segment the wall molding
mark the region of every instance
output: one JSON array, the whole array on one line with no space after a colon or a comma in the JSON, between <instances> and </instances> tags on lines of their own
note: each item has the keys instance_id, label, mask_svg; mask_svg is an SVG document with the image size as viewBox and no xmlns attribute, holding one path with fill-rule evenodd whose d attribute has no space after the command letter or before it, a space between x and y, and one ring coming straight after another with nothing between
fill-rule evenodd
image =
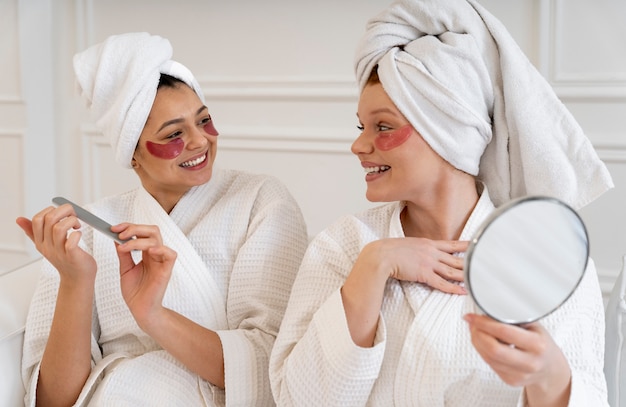
<instances>
[{"instance_id":1,"label":"wall molding","mask_svg":"<svg viewBox=\"0 0 626 407\"><path fill-rule=\"evenodd\" d=\"M601 160L608 163L626 164L626 147L612 147L610 148L598 146L596 147L596 151Z\"/></svg>"},{"instance_id":2,"label":"wall molding","mask_svg":"<svg viewBox=\"0 0 626 407\"><path fill-rule=\"evenodd\" d=\"M345 129L335 129L331 128L322 130L305 127L295 127L291 128L279 127L272 127L260 128L256 126L227 126L220 128L221 135L218 145L218 150L243 151L253 150L257 151L342 154L351 155L350 147L355 138L345 136ZM83 187L87 197L93 196L94 191L98 191L98 181L95 176L94 170L99 159L98 149L103 148L110 149L110 145L107 139L94 127L90 125L82 125L81 130L81 136L83 148L82 173L84 174Z\"/></svg>"},{"instance_id":3,"label":"wall molding","mask_svg":"<svg viewBox=\"0 0 626 407\"><path fill-rule=\"evenodd\" d=\"M100 157L97 150L104 148L111 148L109 143L105 136L92 126L81 126L80 136L82 141L83 158L81 162L82 172L82 182L83 202L90 202L95 200L96 196L100 196L101 186L100 178L96 176L99 167Z\"/></svg>"},{"instance_id":4,"label":"wall molding","mask_svg":"<svg viewBox=\"0 0 626 407\"><path fill-rule=\"evenodd\" d=\"M74 3L76 12L75 15L76 49L79 50L83 50L93 43L93 28L94 24L93 11L93 0L75 0Z\"/></svg>"},{"instance_id":5,"label":"wall molding","mask_svg":"<svg viewBox=\"0 0 626 407\"><path fill-rule=\"evenodd\" d=\"M4 129L0 128L0 138L16 138L21 139L23 140L25 136L25 133L21 131L9 130Z\"/></svg>"},{"instance_id":6,"label":"wall molding","mask_svg":"<svg viewBox=\"0 0 626 407\"><path fill-rule=\"evenodd\" d=\"M24 172L22 168L14 168L10 175L13 182L6 185L0 196L3 199L9 199L17 202L19 207L22 208L22 213L26 213L24 204L25 188ZM16 242L10 243L4 242L0 244L0 254L13 255L27 255L32 254L32 247L28 245L28 241L25 237ZM13 129L4 129L0 128L0 142L7 140L16 140L19 144L22 151L24 150L24 140L26 135L25 130L21 131ZM19 162L18 166L23 163Z\"/></svg>"},{"instance_id":7,"label":"wall molding","mask_svg":"<svg viewBox=\"0 0 626 407\"><path fill-rule=\"evenodd\" d=\"M597 267L596 271L598 276L599 284L604 298L607 300L611 293L611 291L620 272L621 268L616 270L605 268Z\"/></svg>"},{"instance_id":8,"label":"wall molding","mask_svg":"<svg viewBox=\"0 0 626 407\"><path fill-rule=\"evenodd\" d=\"M286 101L319 101L356 102L358 98L357 86L354 80L346 77L311 76L281 76L271 77L257 76L223 77L214 76L210 77L199 75L197 79L207 98L223 100Z\"/></svg>"},{"instance_id":9,"label":"wall molding","mask_svg":"<svg viewBox=\"0 0 626 407\"><path fill-rule=\"evenodd\" d=\"M0 105L22 105L24 102L22 98L18 95L4 94L0 94Z\"/></svg>"},{"instance_id":10,"label":"wall molding","mask_svg":"<svg viewBox=\"0 0 626 407\"><path fill-rule=\"evenodd\" d=\"M233 150L253 150L283 152L351 154L350 148L355 138L347 136L344 128L328 128L324 129L305 127L281 127L235 126L227 126L220 129L223 136L219 140L218 149ZM110 148L109 141L92 125L84 123L81 127L81 135L84 156L89 158L82 161L82 172L86 175L84 187L89 190L95 181L93 178L94 162L98 157L95 150L99 148ZM594 147L602 160L606 162L621 163L626 163L626 145L615 145L607 143L594 143ZM20 134L0 131L0 136L20 136Z\"/></svg>"},{"instance_id":11,"label":"wall molding","mask_svg":"<svg viewBox=\"0 0 626 407\"><path fill-rule=\"evenodd\" d=\"M568 85L560 83L552 84L553 88L558 97L564 102L607 102L611 103L620 102L626 102L626 84L615 83L604 86L600 86L596 84L587 84L581 83L574 85Z\"/></svg>"},{"instance_id":12,"label":"wall molding","mask_svg":"<svg viewBox=\"0 0 626 407\"><path fill-rule=\"evenodd\" d=\"M621 101L626 100L626 70L614 72L592 73L574 73L563 70L559 62L562 50L559 44L563 37L563 10L567 1L561 0L541 0L539 7L540 12L539 25L539 38L544 39L539 42L540 70L557 90L557 94L566 97L583 97L588 100L617 99Z\"/></svg>"},{"instance_id":13,"label":"wall molding","mask_svg":"<svg viewBox=\"0 0 626 407\"><path fill-rule=\"evenodd\" d=\"M10 254L20 254L27 255L30 253L29 252L26 246L22 245L0 244L0 252Z\"/></svg>"}]
</instances>

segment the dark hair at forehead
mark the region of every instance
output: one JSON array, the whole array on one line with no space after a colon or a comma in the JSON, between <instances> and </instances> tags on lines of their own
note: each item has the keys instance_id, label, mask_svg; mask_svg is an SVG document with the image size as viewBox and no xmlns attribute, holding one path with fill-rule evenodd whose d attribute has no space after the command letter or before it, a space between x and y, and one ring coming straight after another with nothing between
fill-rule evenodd
<instances>
[{"instance_id":1,"label":"dark hair at forehead","mask_svg":"<svg viewBox=\"0 0 626 407\"><path fill-rule=\"evenodd\" d=\"M163 87L175 88L180 85L183 84L183 85L187 85L183 80L167 74L161 73L160 79L158 84L157 89L159 89Z\"/></svg>"},{"instance_id":2,"label":"dark hair at forehead","mask_svg":"<svg viewBox=\"0 0 626 407\"><path fill-rule=\"evenodd\" d=\"M375 65L372 69L366 83L366 85L368 85L380 83L380 79L378 75L378 65Z\"/></svg>"}]
</instances>

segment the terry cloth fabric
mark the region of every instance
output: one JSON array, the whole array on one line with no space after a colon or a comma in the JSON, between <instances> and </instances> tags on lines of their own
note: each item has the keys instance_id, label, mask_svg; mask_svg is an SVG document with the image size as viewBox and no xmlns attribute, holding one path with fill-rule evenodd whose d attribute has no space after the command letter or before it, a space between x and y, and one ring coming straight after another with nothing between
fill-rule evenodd
<instances>
[{"instance_id":1,"label":"terry cloth fabric","mask_svg":"<svg viewBox=\"0 0 626 407\"><path fill-rule=\"evenodd\" d=\"M315 237L310 243L293 286L289 302L270 360L270 374L274 396L279 406L380 406L479 407L526 406L523 388L507 385L481 357L471 344L470 331L462 316L476 309L471 296L447 294L422 284L391 279L387 281L373 347L360 347L354 343L350 334L340 290L366 244L380 239L405 237L400 218L406 203L393 202L343 217ZM584 277L573 295L557 310L543 319L541 323L563 352L570 365L572 377L569 407L608 407L603 364L604 332L604 306L594 262L590 258ZM462 230L460 240L471 240L494 209L486 187Z\"/></svg>"},{"instance_id":2,"label":"terry cloth fabric","mask_svg":"<svg viewBox=\"0 0 626 407\"><path fill-rule=\"evenodd\" d=\"M115 154L116 161L125 168L131 168L131 160L138 140L154 101L161 72L175 77L190 85L204 104L204 97L200 87L190 70L183 65L171 59L173 51L169 41L159 36L143 32L112 35L101 43L97 44L74 56L73 65L80 94L85 99L97 126L109 140Z\"/></svg>"},{"instance_id":3,"label":"terry cloth fabric","mask_svg":"<svg viewBox=\"0 0 626 407\"><path fill-rule=\"evenodd\" d=\"M377 65L381 84L400 111L436 152L458 169L477 176L487 185L496 206L517 197L534 194L556 197L578 209L591 202L613 186L611 176L578 123L556 95L549 84L529 61L501 22L474 0L399 0L367 23L366 31L358 46L355 61L356 78L362 91L372 70Z\"/></svg>"},{"instance_id":4,"label":"terry cloth fabric","mask_svg":"<svg viewBox=\"0 0 626 407\"><path fill-rule=\"evenodd\" d=\"M163 301L164 306L219 335L224 357L225 390L218 388L189 370L138 327L121 294L118 260L112 240L87 225L82 226L81 247L97 259L98 269L95 281L91 341L92 371L75 406L162 406L173 407L242 406L269 407L275 405L270 389L268 360L288 299L290 290L308 241L304 219L297 204L286 187L274 177L215 168L210 182L190 188L168 215L143 187L86 205L87 209L113 224L124 222L158 225L165 245L179 253ZM22 376L26 391L25 406L35 407L40 364L48 339L60 282L59 272L45 260L39 284L30 305L24 342ZM137 262L142 253L133 253Z\"/></svg>"}]
</instances>

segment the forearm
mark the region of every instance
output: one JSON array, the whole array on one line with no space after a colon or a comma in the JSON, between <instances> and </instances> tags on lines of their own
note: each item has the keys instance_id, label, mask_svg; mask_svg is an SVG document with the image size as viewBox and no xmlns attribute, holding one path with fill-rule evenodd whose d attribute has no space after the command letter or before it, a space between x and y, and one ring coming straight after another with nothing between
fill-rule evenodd
<instances>
[{"instance_id":1,"label":"forearm","mask_svg":"<svg viewBox=\"0 0 626 407\"><path fill-rule=\"evenodd\" d=\"M559 378L561 383L555 387L535 385L536 386L529 386L525 387L526 397L528 401L527 405L530 407L567 407L569 403L571 384L571 380L565 380L565 386L563 386L563 378Z\"/></svg>"},{"instance_id":2,"label":"forearm","mask_svg":"<svg viewBox=\"0 0 626 407\"><path fill-rule=\"evenodd\" d=\"M41 363L37 388L37 405L53 406L58 405L71 405L78 397L91 370L91 337L93 293L93 281L79 282L73 281L68 283L62 281L59 288L54 315L49 336Z\"/></svg>"},{"instance_id":3,"label":"forearm","mask_svg":"<svg viewBox=\"0 0 626 407\"><path fill-rule=\"evenodd\" d=\"M553 352L555 359L549 365L549 369L544 376L544 380L538 381L525 387L526 396L529 407L567 407L570 399L572 375L568 362L562 352Z\"/></svg>"},{"instance_id":4,"label":"forearm","mask_svg":"<svg viewBox=\"0 0 626 407\"><path fill-rule=\"evenodd\" d=\"M224 389L224 359L222 345L219 337L216 332L205 328L171 310L164 308L158 317L153 320L149 325L142 327L162 348L166 350L193 372L209 382Z\"/></svg>"},{"instance_id":5,"label":"forearm","mask_svg":"<svg viewBox=\"0 0 626 407\"><path fill-rule=\"evenodd\" d=\"M270 369L274 382L274 395L279 405L318 405L322 406L333 405L365 405L375 382L379 375L385 351L384 339L386 335L382 321L377 324L376 337L380 340L374 347L361 347L356 345L352 339L345 320L340 316L344 313L341 296L335 291L316 311L307 326L303 336L293 336L294 331L301 329L287 330L288 334L277 339L272 355L273 360ZM292 326L299 323L297 319L287 321Z\"/></svg>"},{"instance_id":6,"label":"forearm","mask_svg":"<svg viewBox=\"0 0 626 407\"><path fill-rule=\"evenodd\" d=\"M376 246L371 244L365 247L353 267L341 290L341 294L347 322L352 339L357 346L366 347L373 346L383 299L386 282L388 278L388 272L375 258Z\"/></svg>"}]
</instances>

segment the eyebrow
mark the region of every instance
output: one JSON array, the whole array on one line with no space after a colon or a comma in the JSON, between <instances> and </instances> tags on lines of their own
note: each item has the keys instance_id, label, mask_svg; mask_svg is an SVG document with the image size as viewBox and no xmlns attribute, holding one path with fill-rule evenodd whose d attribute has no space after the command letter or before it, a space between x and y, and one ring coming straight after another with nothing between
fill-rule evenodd
<instances>
[{"instance_id":1,"label":"eyebrow","mask_svg":"<svg viewBox=\"0 0 626 407\"><path fill-rule=\"evenodd\" d=\"M386 107L382 107L374 110L368 113L372 115L382 113L387 113L397 116L397 112L395 112L392 110ZM356 115L358 119L360 117L357 111Z\"/></svg>"},{"instance_id":2,"label":"eyebrow","mask_svg":"<svg viewBox=\"0 0 626 407\"><path fill-rule=\"evenodd\" d=\"M157 131L158 132L170 125L182 122L185 120L182 118L177 118L165 122L161 125ZM207 106L203 105L203 106L199 108L196 112L196 116L202 113L204 110L208 110Z\"/></svg>"}]
</instances>

